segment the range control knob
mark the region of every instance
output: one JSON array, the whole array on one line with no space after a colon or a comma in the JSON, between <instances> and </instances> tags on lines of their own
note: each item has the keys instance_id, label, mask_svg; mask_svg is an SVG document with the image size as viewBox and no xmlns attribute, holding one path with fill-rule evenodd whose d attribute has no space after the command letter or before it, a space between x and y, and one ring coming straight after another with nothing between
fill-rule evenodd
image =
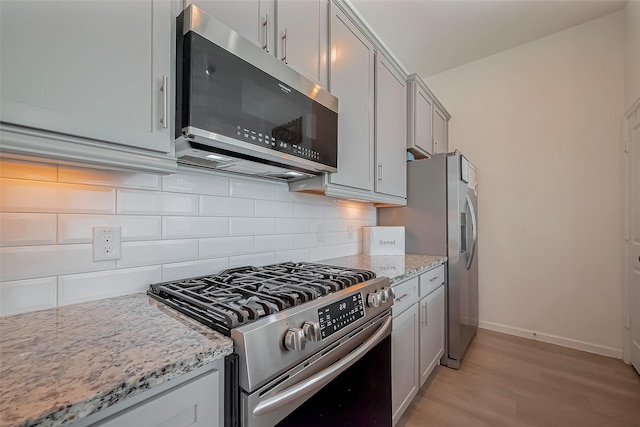
<instances>
[{"instance_id":1,"label":"range control knob","mask_svg":"<svg viewBox=\"0 0 640 427\"><path fill-rule=\"evenodd\" d=\"M387 297L387 301L393 301L395 294L394 290L390 287L383 290Z\"/></svg>"},{"instance_id":2,"label":"range control knob","mask_svg":"<svg viewBox=\"0 0 640 427\"><path fill-rule=\"evenodd\" d=\"M294 351L300 351L305 348L306 340L303 330L300 328L289 328L285 335L284 342L285 347L289 350Z\"/></svg>"},{"instance_id":3,"label":"range control knob","mask_svg":"<svg viewBox=\"0 0 640 427\"><path fill-rule=\"evenodd\" d=\"M319 323L317 322L306 321L303 325L302 330L303 328L304 335L307 340L311 342L319 342L322 338Z\"/></svg>"},{"instance_id":4,"label":"range control knob","mask_svg":"<svg viewBox=\"0 0 640 427\"><path fill-rule=\"evenodd\" d=\"M386 304L389 300L389 295L387 291L386 293L386 289L383 289L377 292L380 294L380 299L382 304Z\"/></svg>"},{"instance_id":5,"label":"range control knob","mask_svg":"<svg viewBox=\"0 0 640 427\"><path fill-rule=\"evenodd\" d=\"M367 297L367 304L371 307L380 307L380 306L382 302L382 297L380 293L376 292L376 293L369 294Z\"/></svg>"}]
</instances>

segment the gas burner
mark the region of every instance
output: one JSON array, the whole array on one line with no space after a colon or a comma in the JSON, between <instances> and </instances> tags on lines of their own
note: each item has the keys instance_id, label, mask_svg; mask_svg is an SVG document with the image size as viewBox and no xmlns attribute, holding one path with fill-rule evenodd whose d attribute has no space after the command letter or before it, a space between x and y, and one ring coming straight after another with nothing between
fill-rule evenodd
<instances>
[{"instance_id":1,"label":"gas burner","mask_svg":"<svg viewBox=\"0 0 640 427\"><path fill-rule=\"evenodd\" d=\"M305 262L288 262L261 267L248 266L224 270L218 274L150 285L148 292L150 296L219 331L229 335L230 329L301 304L374 278L374 272Z\"/></svg>"}]
</instances>

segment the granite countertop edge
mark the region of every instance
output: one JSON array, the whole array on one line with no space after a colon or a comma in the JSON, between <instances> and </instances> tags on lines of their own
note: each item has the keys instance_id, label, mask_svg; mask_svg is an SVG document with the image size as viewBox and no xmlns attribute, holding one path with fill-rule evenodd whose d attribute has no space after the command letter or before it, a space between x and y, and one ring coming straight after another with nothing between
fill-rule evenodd
<instances>
[{"instance_id":1,"label":"granite countertop edge","mask_svg":"<svg viewBox=\"0 0 640 427\"><path fill-rule=\"evenodd\" d=\"M191 354L183 360L170 364L130 381L125 381L118 387L96 395L88 399L74 403L57 411L46 414L39 419L29 420L19 425L19 427L56 427L63 426L87 417L112 406L124 399L135 396L189 372L213 362L233 352L233 345L231 339L227 344L218 346L210 351Z\"/></svg>"}]
</instances>

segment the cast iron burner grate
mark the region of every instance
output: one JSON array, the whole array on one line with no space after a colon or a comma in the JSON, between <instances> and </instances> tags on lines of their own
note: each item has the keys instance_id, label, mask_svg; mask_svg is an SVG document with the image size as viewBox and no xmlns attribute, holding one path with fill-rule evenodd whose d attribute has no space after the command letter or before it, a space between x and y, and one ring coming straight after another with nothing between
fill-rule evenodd
<instances>
[{"instance_id":1,"label":"cast iron burner grate","mask_svg":"<svg viewBox=\"0 0 640 427\"><path fill-rule=\"evenodd\" d=\"M149 285L148 295L229 336L230 329L348 287L375 278L375 272L304 262L287 262L261 267L248 266L225 270L216 275L211 275Z\"/></svg>"}]
</instances>

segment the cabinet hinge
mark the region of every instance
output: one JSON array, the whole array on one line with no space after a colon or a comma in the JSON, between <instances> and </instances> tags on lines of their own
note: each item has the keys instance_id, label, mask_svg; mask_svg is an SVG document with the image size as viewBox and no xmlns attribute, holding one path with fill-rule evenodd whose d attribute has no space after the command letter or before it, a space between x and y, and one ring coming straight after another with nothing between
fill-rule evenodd
<instances>
[{"instance_id":1,"label":"cabinet hinge","mask_svg":"<svg viewBox=\"0 0 640 427\"><path fill-rule=\"evenodd\" d=\"M625 138L624 142L623 143L623 147L624 153L629 153L629 140Z\"/></svg>"},{"instance_id":2,"label":"cabinet hinge","mask_svg":"<svg viewBox=\"0 0 640 427\"><path fill-rule=\"evenodd\" d=\"M630 320L628 316L627 316L625 320L625 327L626 329L630 329Z\"/></svg>"},{"instance_id":3,"label":"cabinet hinge","mask_svg":"<svg viewBox=\"0 0 640 427\"><path fill-rule=\"evenodd\" d=\"M624 233L624 239L627 243L629 240L629 232L627 229Z\"/></svg>"}]
</instances>

